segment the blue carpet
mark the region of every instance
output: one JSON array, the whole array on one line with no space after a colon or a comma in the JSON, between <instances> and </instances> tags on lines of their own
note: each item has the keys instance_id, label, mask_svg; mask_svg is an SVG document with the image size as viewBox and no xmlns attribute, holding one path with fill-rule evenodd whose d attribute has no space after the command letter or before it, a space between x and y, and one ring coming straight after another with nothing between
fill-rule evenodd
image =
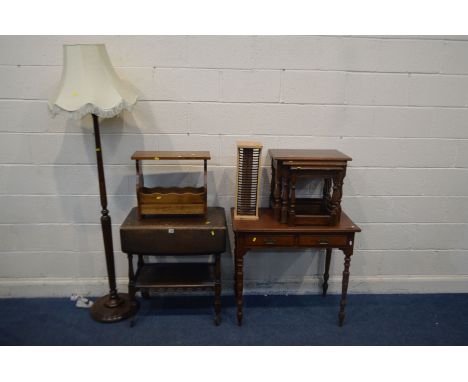
<instances>
[{"instance_id":1,"label":"blue carpet","mask_svg":"<svg viewBox=\"0 0 468 382\"><path fill-rule=\"evenodd\" d=\"M73 303L67 299L0 299L0 345L468 345L468 294L429 294L423 295L349 295L345 325L341 328L336 324L340 296L332 295L325 298L313 295L299 296L245 296L244 325L237 327L233 296L223 296L222 323L218 328L213 323L213 300L210 296L182 297L168 296L142 300L135 327L130 328L128 321L112 324L102 324L92 321L87 310L75 308Z\"/></svg>"}]
</instances>

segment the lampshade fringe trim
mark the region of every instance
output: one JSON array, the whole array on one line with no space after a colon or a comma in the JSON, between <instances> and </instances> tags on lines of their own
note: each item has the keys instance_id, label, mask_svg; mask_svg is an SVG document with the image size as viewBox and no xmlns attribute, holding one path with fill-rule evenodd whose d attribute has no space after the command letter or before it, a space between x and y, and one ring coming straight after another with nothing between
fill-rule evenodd
<instances>
[{"instance_id":1,"label":"lampshade fringe trim","mask_svg":"<svg viewBox=\"0 0 468 382\"><path fill-rule=\"evenodd\" d=\"M66 110L55 104L53 105L49 105L49 109L54 117L58 114L64 114L68 115L72 119L77 120L89 114L94 114L102 118L111 118L121 113L124 109L130 112L134 106L135 102L131 103L127 103L126 101L122 101L117 105L109 109L103 109L94 105L89 103L84 105L78 109L73 111Z\"/></svg>"}]
</instances>

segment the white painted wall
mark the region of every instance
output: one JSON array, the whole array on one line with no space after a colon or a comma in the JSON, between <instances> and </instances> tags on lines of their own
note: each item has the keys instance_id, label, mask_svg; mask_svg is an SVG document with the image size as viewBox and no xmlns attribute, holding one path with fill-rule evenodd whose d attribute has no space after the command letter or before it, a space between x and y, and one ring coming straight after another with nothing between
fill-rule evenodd
<instances>
[{"instance_id":1,"label":"white painted wall","mask_svg":"<svg viewBox=\"0 0 468 382\"><path fill-rule=\"evenodd\" d=\"M104 42L120 76L134 84L141 98L133 113L102 122L104 155L120 286L125 289L126 261L120 250L118 227L134 204L134 167L129 157L136 149L179 149L210 150L213 158L209 165L209 205L233 206L235 141L239 139L261 140L267 153L269 148L336 148L353 157L345 182L344 210L364 229L357 237L355 255L351 261L351 292L468 292L468 37L276 37L272 36L212 37L184 36L162 37L28 37L2 36L0 44L0 296L60 296L73 292L101 294L106 291L105 267L99 221L98 187L90 117L77 122L49 116L46 101L58 83L61 71L63 43ZM323 254L314 251L249 254L245 262L248 291L316 292L324 263ZM337 252L332 261L331 291L338 291L343 257ZM232 265L228 254L222 260L226 294L231 287ZM262 194L267 195L270 172L266 161ZM183 176L175 174L170 178L187 182L198 174Z\"/></svg>"}]
</instances>

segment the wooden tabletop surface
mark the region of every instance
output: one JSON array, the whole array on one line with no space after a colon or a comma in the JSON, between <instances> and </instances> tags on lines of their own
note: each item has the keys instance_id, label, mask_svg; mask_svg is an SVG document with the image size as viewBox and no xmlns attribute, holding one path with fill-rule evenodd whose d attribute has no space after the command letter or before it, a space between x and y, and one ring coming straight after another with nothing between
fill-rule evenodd
<instances>
[{"instance_id":1,"label":"wooden tabletop surface","mask_svg":"<svg viewBox=\"0 0 468 382\"><path fill-rule=\"evenodd\" d=\"M130 212L121 226L121 230L134 230L148 229L152 230L157 229L167 230L168 228L181 229L226 229L226 220L224 208L220 207L208 207L207 212L205 216L157 216L138 219L137 207L134 207Z\"/></svg>"},{"instance_id":2,"label":"wooden tabletop surface","mask_svg":"<svg viewBox=\"0 0 468 382\"><path fill-rule=\"evenodd\" d=\"M270 149L269 154L272 159L279 160L289 160L324 161L350 161L353 159L348 156L337 150L326 150L296 149Z\"/></svg>"},{"instance_id":3,"label":"wooden tabletop surface","mask_svg":"<svg viewBox=\"0 0 468 382\"><path fill-rule=\"evenodd\" d=\"M284 224L275 219L273 214L273 210L269 208L259 208L259 220L234 220L234 208L231 208L231 214L233 231L250 232L276 232L295 233L299 232L304 233L322 233L345 232L360 232L361 230L358 226L354 224L350 218L342 211L340 221L336 226L305 225L289 226L288 224Z\"/></svg>"},{"instance_id":4,"label":"wooden tabletop surface","mask_svg":"<svg viewBox=\"0 0 468 382\"><path fill-rule=\"evenodd\" d=\"M207 160L211 159L210 152L208 151L136 151L131 158L133 160Z\"/></svg>"}]
</instances>

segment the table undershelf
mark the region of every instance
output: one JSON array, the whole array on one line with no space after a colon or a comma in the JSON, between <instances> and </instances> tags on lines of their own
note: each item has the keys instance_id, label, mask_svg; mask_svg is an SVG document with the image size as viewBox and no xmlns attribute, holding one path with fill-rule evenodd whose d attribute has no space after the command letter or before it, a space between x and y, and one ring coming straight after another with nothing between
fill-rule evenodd
<instances>
[{"instance_id":1,"label":"table undershelf","mask_svg":"<svg viewBox=\"0 0 468 382\"><path fill-rule=\"evenodd\" d=\"M197 288L210 289L215 287L215 265L212 263L153 263L146 264L139 268L135 277L135 288L162 288Z\"/></svg>"}]
</instances>

